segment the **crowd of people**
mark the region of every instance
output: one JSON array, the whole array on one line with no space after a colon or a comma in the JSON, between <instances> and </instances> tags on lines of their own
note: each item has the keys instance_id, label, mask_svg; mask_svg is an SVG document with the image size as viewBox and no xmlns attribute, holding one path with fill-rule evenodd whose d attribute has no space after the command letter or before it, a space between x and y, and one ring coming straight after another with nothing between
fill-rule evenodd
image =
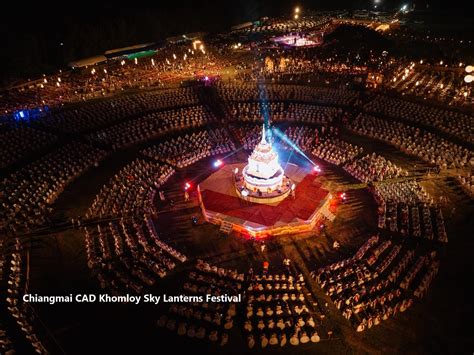
<instances>
[{"instance_id":1,"label":"crowd of people","mask_svg":"<svg viewBox=\"0 0 474 355\"><path fill-rule=\"evenodd\" d=\"M150 57L129 59L125 56L119 56L111 58L104 62L53 73L48 75L10 87L8 91L2 91L0 98L0 111L8 115L12 114L18 110L33 109L40 107L59 108L66 104L75 103L112 96L130 90L155 88L162 87L195 77L200 73L215 75L225 67L230 66L228 58L219 54L219 50L211 46L194 49L192 43L173 44L157 51Z\"/></svg>"},{"instance_id":2,"label":"crowd of people","mask_svg":"<svg viewBox=\"0 0 474 355\"><path fill-rule=\"evenodd\" d=\"M391 75L387 77L385 87L395 90L403 95L411 95L428 99L452 106L457 106L472 105L472 100L470 97L471 89L468 83L464 82L463 71L464 67L440 66L438 61L438 66L431 66L421 61L420 65L413 63L409 64L402 62L397 67L392 69Z\"/></svg>"},{"instance_id":3,"label":"crowd of people","mask_svg":"<svg viewBox=\"0 0 474 355\"><path fill-rule=\"evenodd\" d=\"M54 202L72 181L116 151L140 144L140 156L116 172L95 197L84 217L88 226L80 226L84 236L88 266L102 288L114 294L142 294L188 259L171 240L166 241L156 221L157 209L155 195L176 172L206 157L234 152L238 143L250 151L261 138L262 122L267 118L290 139L291 143L272 131L268 134L285 149L299 148L340 167L362 182L369 184L378 206L378 227L393 238L372 237L352 256L310 273L345 317L361 332L410 308L415 297L424 297L439 269L437 254L413 249L410 243L448 242L442 209L416 181L406 179L408 172L376 152L368 154L363 148L340 138L347 130L392 145L401 151L443 169L456 169L457 180L469 196L473 195L473 115L445 108L436 107L382 94L352 89L357 83L360 89L366 82L354 78L368 77L368 64L391 62L390 57L373 55L367 60L359 60L359 50L337 56L337 51L318 57L316 50L275 50L264 47L278 46L269 38L244 44L245 49L259 47L257 60L242 51L240 43L235 49L240 55L233 57L230 43L198 44L189 42L167 46L150 57L130 59L118 58L86 68L49 75L0 93L0 109L8 116L0 117L0 168L11 168L24 163L17 171L0 174L0 235L15 236L49 224ZM237 322L243 323L244 339L249 349L315 343L331 338L332 331L327 331L324 312L301 274L290 272L289 259L285 259L287 273L244 274L199 260L182 285L181 290L192 295L243 294L244 303L173 303L157 324L179 335L226 345ZM10 239L0 238L0 282L5 291L5 307L19 331L12 334L0 321L0 353L9 353L19 332L39 355L47 352L34 328L35 318L30 307L21 300L24 283L24 246L17 237L7 253L6 244ZM443 100L453 105L469 103L470 89L458 90L459 73L400 68L396 75L379 88ZM328 19L324 17L296 20L269 20L232 33L240 36L283 33L321 28ZM25 109L36 109L52 106L31 122L17 117ZM398 241L401 236L413 236L422 239ZM70 138L74 140L57 148L53 146ZM339 241L334 241L334 250L340 249ZM261 254L267 246L261 243Z\"/></svg>"},{"instance_id":4,"label":"crowd of people","mask_svg":"<svg viewBox=\"0 0 474 355\"><path fill-rule=\"evenodd\" d=\"M249 123L237 126L232 124L231 129L239 142L245 150L253 150L261 138L262 126L259 124L254 124Z\"/></svg>"},{"instance_id":5,"label":"crowd of people","mask_svg":"<svg viewBox=\"0 0 474 355\"><path fill-rule=\"evenodd\" d=\"M444 242L448 242L445 226L443 214L440 207L436 204L431 196L414 180L405 180L405 181L393 183L384 183L375 185L373 189L374 196L379 206L378 213L378 224L379 228L386 228L392 232L399 232L404 236L424 237L431 240L435 239Z\"/></svg>"},{"instance_id":6,"label":"crowd of people","mask_svg":"<svg viewBox=\"0 0 474 355\"><path fill-rule=\"evenodd\" d=\"M160 239L154 225L149 216L126 219L122 217L119 222L111 221L106 224L97 224L95 229L84 227L86 252L89 267L96 275L101 287L115 294L123 294L127 292L132 292L136 294L142 294L143 290L154 285L157 277L162 278L175 268L177 263L186 261L187 257Z\"/></svg>"},{"instance_id":7,"label":"crowd of people","mask_svg":"<svg viewBox=\"0 0 474 355\"><path fill-rule=\"evenodd\" d=\"M251 275L246 294L246 315L244 323L244 331L247 335L247 344L250 349L257 345L263 348L269 346L278 346L282 347L289 343L294 346L311 342L316 343L326 336L321 326L324 319L324 314L318 312L314 309L312 300L308 299L309 294L303 275L299 274L295 276L291 274L266 274L260 275Z\"/></svg>"},{"instance_id":8,"label":"crowd of people","mask_svg":"<svg viewBox=\"0 0 474 355\"><path fill-rule=\"evenodd\" d=\"M177 89L157 90L135 93L137 94L118 95L106 100L99 100L90 102L86 105L77 105L62 109L56 110L51 110L49 114L42 118L39 123L42 126L69 133L75 133L99 129L101 127L110 125L132 116L136 116L148 112L170 109L182 106L190 106L198 104L198 100L196 94L189 88L175 88Z\"/></svg>"},{"instance_id":9,"label":"crowd of people","mask_svg":"<svg viewBox=\"0 0 474 355\"><path fill-rule=\"evenodd\" d=\"M298 345L308 343L315 343L332 336L333 331L327 331L324 325L325 315L315 297L308 289L303 275L290 272L270 274L266 268L263 274L255 274L251 268L246 274L213 265L199 259L196 266L188 275L182 286L184 295L191 296L211 294L220 295L244 295L246 301L241 305L234 303L223 303L192 302L187 304L173 303L169 306L168 311L159 318L158 325L182 336L199 339L206 339L222 346L227 344L230 332L236 320L243 317L243 330L248 348L273 346Z\"/></svg>"},{"instance_id":10,"label":"crowd of people","mask_svg":"<svg viewBox=\"0 0 474 355\"><path fill-rule=\"evenodd\" d=\"M205 339L213 343L217 343L221 346L227 345L229 339L229 334L234 325L234 320L236 317L238 304L234 303L223 303L191 302L189 303L172 303L168 309L168 312L160 317L157 323L159 327L165 328L180 335L200 340ZM187 279L182 286L182 293L190 296L223 295L238 295L242 290L242 284L244 281L244 274L238 273L236 270L228 269L209 264L202 260L198 260L196 266L188 275Z\"/></svg>"},{"instance_id":11,"label":"crowd of people","mask_svg":"<svg viewBox=\"0 0 474 355\"><path fill-rule=\"evenodd\" d=\"M318 141L319 133L318 127L316 128L305 126L289 126L284 132L287 137L303 151L309 151L315 141ZM286 149L295 149L283 140L280 140L280 144Z\"/></svg>"},{"instance_id":12,"label":"crowd of people","mask_svg":"<svg viewBox=\"0 0 474 355\"><path fill-rule=\"evenodd\" d=\"M313 149L312 154L324 160L337 165L342 165L347 163L353 160L363 152L363 148L353 144L349 143L338 138L329 136L328 138L323 139L319 142L315 144Z\"/></svg>"},{"instance_id":13,"label":"crowd of people","mask_svg":"<svg viewBox=\"0 0 474 355\"><path fill-rule=\"evenodd\" d=\"M87 219L103 218L123 216L132 216L141 215L144 213L154 213L154 200L156 192L174 173L175 171L171 166L148 161L138 158L122 169L110 179L109 183L103 186L85 215Z\"/></svg>"},{"instance_id":14,"label":"crowd of people","mask_svg":"<svg viewBox=\"0 0 474 355\"><path fill-rule=\"evenodd\" d=\"M264 84L258 85L255 83L247 83L243 82L238 84L218 83L217 87L219 95L224 102L275 102L284 101L297 102L315 105L347 106L353 103L358 97L357 91L339 88L300 85L282 84Z\"/></svg>"},{"instance_id":15,"label":"crowd of people","mask_svg":"<svg viewBox=\"0 0 474 355\"><path fill-rule=\"evenodd\" d=\"M341 111L341 109L325 106L319 106L295 103L277 102L262 103L258 102L236 102L229 105L230 114L233 119L245 122L258 122L263 121L263 117L271 117L273 122L280 122L284 121L310 124L329 125L333 120Z\"/></svg>"},{"instance_id":16,"label":"crowd of people","mask_svg":"<svg viewBox=\"0 0 474 355\"><path fill-rule=\"evenodd\" d=\"M374 99L369 101L363 106L365 111L372 113L382 114L388 117L406 121L414 125L420 125L434 128L445 134L459 139L466 142L474 143L474 116L458 111L439 108L420 104L409 101L382 95L377 95Z\"/></svg>"},{"instance_id":17,"label":"crowd of people","mask_svg":"<svg viewBox=\"0 0 474 355\"><path fill-rule=\"evenodd\" d=\"M35 314L28 303L25 303L22 298L25 286L25 281L24 248L19 238L14 238L7 241L4 239L0 239L0 285L5 291L2 295L2 307L5 306L4 311L11 316L14 321L15 329L9 328L12 333L7 333L0 322L0 353L5 354L15 354L14 347L12 341L13 335L18 342L17 337L21 337L31 350L31 352L40 355L49 354L34 327L36 320Z\"/></svg>"},{"instance_id":18,"label":"crowd of people","mask_svg":"<svg viewBox=\"0 0 474 355\"><path fill-rule=\"evenodd\" d=\"M103 150L78 142L72 142L48 154L15 172L0 181L0 195L2 207L0 211L0 226L5 233L16 233L29 230L34 227L40 226L48 222L49 214L52 210L51 205L64 190L67 185L90 168L98 165L107 153Z\"/></svg>"},{"instance_id":19,"label":"crowd of people","mask_svg":"<svg viewBox=\"0 0 474 355\"><path fill-rule=\"evenodd\" d=\"M463 189L469 196L473 196L474 194L474 177L472 173L472 171L466 171L456 176L457 181L458 181Z\"/></svg>"},{"instance_id":20,"label":"crowd of people","mask_svg":"<svg viewBox=\"0 0 474 355\"><path fill-rule=\"evenodd\" d=\"M430 132L392 120L389 121L365 114L359 114L349 125L350 129L359 134L383 141L396 147L407 154L419 157L423 161L436 165L441 169L456 168L467 168L472 166L474 157L472 151Z\"/></svg>"},{"instance_id":21,"label":"crowd of people","mask_svg":"<svg viewBox=\"0 0 474 355\"><path fill-rule=\"evenodd\" d=\"M10 338L9 334L7 334L6 327L0 321L0 352L11 355L14 354L13 344ZM0 239L0 283L7 279L8 271L7 267L8 267L7 253L5 251L7 243L5 239Z\"/></svg>"},{"instance_id":22,"label":"crowd of people","mask_svg":"<svg viewBox=\"0 0 474 355\"><path fill-rule=\"evenodd\" d=\"M344 165L343 168L350 174L359 180L365 183L390 179L407 176L408 172L382 156L379 155L374 152L374 153L366 155Z\"/></svg>"},{"instance_id":23,"label":"crowd of people","mask_svg":"<svg viewBox=\"0 0 474 355\"><path fill-rule=\"evenodd\" d=\"M0 159L0 168L5 168L28 157L37 151L50 146L54 144L58 139L56 135L40 130L32 128L28 126L22 126L17 128L9 130L0 134L0 149L2 152ZM28 141L28 145L24 143Z\"/></svg>"},{"instance_id":24,"label":"crowd of people","mask_svg":"<svg viewBox=\"0 0 474 355\"><path fill-rule=\"evenodd\" d=\"M364 331L394 316L399 312L403 312L413 304L413 295L420 297L425 294L439 265L435 252L420 255L416 261L414 249L407 249L389 240L382 240L377 236L373 236L351 257L324 267L312 273L313 277L325 291L345 318L351 322L358 332ZM422 277L415 278L417 275Z\"/></svg>"},{"instance_id":25,"label":"crowd of people","mask_svg":"<svg viewBox=\"0 0 474 355\"><path fill-rule=\"evenodd\" d=\"M179 168L183 168L196 162L204 158L218 154L228 153L235 150L235 146L225 128L210 129L206 131L200 131L173 138L159 144L149 147L142 151L143 154L157 160L162 160L170 164Z\"/></svg>"},{"instance_id":26,"label":"crowd of people","mask_svg":"<svg viewBox=\"0 0 474 355\"><path fill-rule=\"evenodd\" d=\"M267 32L270 33L288 33L294 31L308 30L309 29L318 28L322 25L329 21L329 17L325 16L313 16L309 17L300 19L302 20L292 19L268 19L262 23L250 25L243 28L234 29L233 33L244 33L242 34L263 33Z\"/></svg>"},{"instance_id":27,"label":"crowd of people","mask_svg":"<svg viewBox=\"0 0 474 355\"><path fill-rule=\"evenodd\" d=\"M209 110L199 104L198 106L191 106L164 111L150 113L144 116L109 127L90 134L86 137L91 141L111 146L113 150L119 149L155 138L166 133L199 127L209 124L215 121L215 117Z\"/></svg>"}]
</instances>

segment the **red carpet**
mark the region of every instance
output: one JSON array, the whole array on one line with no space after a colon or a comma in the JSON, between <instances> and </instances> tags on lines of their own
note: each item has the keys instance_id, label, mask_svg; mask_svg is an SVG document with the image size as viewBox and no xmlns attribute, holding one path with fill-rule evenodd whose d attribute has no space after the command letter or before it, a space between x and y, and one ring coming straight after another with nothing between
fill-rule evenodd
<instances>
[{"instance_id":1,"label":"red carpet","mask_svg":"<svg viewBox=\"0 0 474 355\"><path fill-rule=\"evenodd\" d=\"M308 220L319 206L321 201L327 196L328 191L321 188L319 183L313 181L316 176L309 174L296 186L296 199L294 200L290 197L281 202L277 206L249 203L244 201L239 198L209 190L202 191L202 198L206 209L211 211L225 214L231 216L267 226L272 226L278 222L287 223L294 221L295 219Z\"/></svg>"}]
</instances>

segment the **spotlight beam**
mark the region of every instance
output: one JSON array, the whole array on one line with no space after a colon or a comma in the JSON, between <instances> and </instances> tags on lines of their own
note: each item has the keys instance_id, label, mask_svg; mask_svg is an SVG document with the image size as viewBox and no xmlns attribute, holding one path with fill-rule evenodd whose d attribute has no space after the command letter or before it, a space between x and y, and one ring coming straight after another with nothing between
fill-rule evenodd
<instances>
[{"instance_id":1,"label":"spotlight beam","mask_svg":"<svg viewBox=\"0 0 474 355\"><path fill-rule=\"evenodd\" d=\"M244 146L239 147L241 148L236 149L233 151L232 151L223 157L222 160L223 160L234 155L235 154L244 149Z\"/></svg>"},{"instance_id":2,"label":"spotlight beam","mask_svg":"<svg viewBox=\"0 0 474 355\"><path fill-rule=\"evenodd\" d=\"M204 176L209 173L209 170L203 170L202 172L197 175L193 178L186 181L195 183L203 176ZM244 148L242 145L241 147L231 152L220 159L222 161L223 161L227 158L230 157L240 151L244 149Z\"/></svg>"},{"instance_id":3,"label":"spotlight beam","mask_svg":"<svg viewBox=\"0 0 474 355\"><path fill-rule=\"evenodd\" d=\"M310 162L313 166L317 166L299 147L296 143L295 143L287 136L277 128L273 127L273 131L275 134L277 136L302 156Z\"/></svg>"},{"instance_id":4,"label":"spotlight beam","mask_svg":"<svg viewBox=\"0 0 474 355\"><path fill-rule=\"evenodd\" d=\"M292 147L290 154L289 153L288 158L285 164L285 168L284 168L286 171L289 162L292 156L295 149Z\"/></svg>"}]
</instances>

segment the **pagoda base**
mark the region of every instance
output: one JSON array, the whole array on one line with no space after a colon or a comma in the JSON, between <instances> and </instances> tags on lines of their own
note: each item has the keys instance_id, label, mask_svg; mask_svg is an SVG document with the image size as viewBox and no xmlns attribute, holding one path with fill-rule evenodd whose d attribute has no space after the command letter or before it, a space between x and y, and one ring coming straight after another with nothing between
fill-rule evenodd
<instances>
[{"instance_id":1,"label":"pagoda base","mask_svg":"<svg viewBox=\"0 0 474 355\"><path fill-rule=\"evenodd\" d=\"M235 167L241 169L245 164L234 164L225 166L207 178L198 185L198 196L203 216L206 221L218 225L227 224L234 231L245 236L256 238L264 238L272 236L287 235L312 231L328 213L331 196L327 190L322 189L317 177L312 172L291 164L285 167L286 174L296 185L294 197L289 189L289 195L285 196L283 200L278 200L262 204L243 199L236 190L233 180Z\"/></svg>"},{"instance_id":2,"label":"pagoda base","mask_svg":"<svg viewBox=\"0 0 474 355\"><path fill-rule=\"evenodd\" d=\"M257 192L249 191L248 195L242 194L242 190L237 186L235 186L235 190L238 196L245 201L262 204L272 204L280 202L286 199L291 193L291 189L287 188L286 190L281 193L273 192L275 193L262 193L260 196Z\"/></svg>"},{"instance_id":3,"label":"pagoda base","mask_svg":"<svg viewBox=\"0 0 474 355\"><path fill-rule=\"evenodd\" d=\"M267 192L264 187L249 186L245 176L245 167L242 175L238 173L233 175L234 186L236 192L239 197L248 202L264 204L272 204L280 202L284 200L292 193L293 183L286 175L283 175L283 170L282 170L279 184L280 188L267 189Z\"/></svg>"}]
</instances>

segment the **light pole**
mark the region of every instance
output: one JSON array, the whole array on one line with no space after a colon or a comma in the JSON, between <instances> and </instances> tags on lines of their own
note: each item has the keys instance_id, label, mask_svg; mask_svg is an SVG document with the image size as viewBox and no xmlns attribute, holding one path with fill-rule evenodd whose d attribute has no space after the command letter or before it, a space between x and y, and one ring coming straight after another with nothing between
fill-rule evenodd
<instances>
[{"instance_id":1,"label":"light pole","mask_svg":"<svg viewBox=\"0 0 474 355\"><path fill-rule=\"evenodd\" d=\"M470 84L474 81L474 66L470 65L469 65L465 67L465 73L466 71L467 75L465 75L464 80L465 83ZM465 91L461 94L463 95L465 100L467 99L468 95L468 91L471 91L469 90Z\"/></svg>"},{"instance_id":2,"label":"light pole","mask_svg":"<svg viewBox=\"0 0 474 355\"><path fill-rule=\"evenodd\" d=\"M474 70L474 66L470 65L469 65L465 67L465 72L468 73L464 78L464 81L467 83L472 83L470 82L474 81L474 76L473 74Z\"/></svg>"},{"instance_id":3,"label":"light pole","mask_svg":"<svg viewBox=\"0 0 474 355\"><path fill-rule=\"evenodd\" d=\"M299 6L296 6L294 10L294 14L293 18L296 20L298 20L299 19L301 10Z\"/></svg>"}]
</instances>

